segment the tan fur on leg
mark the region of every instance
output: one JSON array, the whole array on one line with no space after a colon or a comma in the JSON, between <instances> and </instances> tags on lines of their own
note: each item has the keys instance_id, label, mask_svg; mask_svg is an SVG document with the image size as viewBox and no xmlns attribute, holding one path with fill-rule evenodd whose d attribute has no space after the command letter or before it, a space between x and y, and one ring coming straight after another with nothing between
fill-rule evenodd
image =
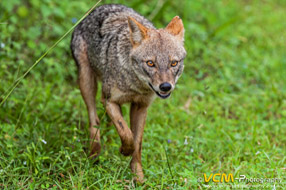
<instances>
[{"instance_id":1,"label":"tan fur on leg","mask_svg":"<svg viewBox=\"0 0 286 190\"><path fill-rule=\"evenodd\" d=\"M99 154L101 149L100 142L100 130L96 128L93 127L95 126L99 126L100 122L96 112L95 96L97 91L97 81L94 72L90 66L90 65L87 58L86 46L84 42L82 40L82 46L81 51L78 58L79 72L79 84L82 96L87 107L89 117L90 127L89 129L90 133L90 156L95 157Z\"/></svg>"},{"instance_id":2,"label":"tan fur on leg","mask_svg":"<svg viewBox=\"0 0 286 190\"><path fill-rule=\"evenodd\" d=\"M108 114L112 120L116 128L121 140L122 144L121 148L120 146L120 151L123 155L127 156L132 154L134 150L134 144L133 135L130 129L127 124L122 115L121 110L119 105L115 103L107 101L106 104L106 109Z\"/></svg>"},{"instance_id":3,"label":"tan fur on leg","mask_svg":"<svg viewBox=\"0 0 286 190\"><path fill-rule=\"evenodd\" d=\"M147 106L134 103L131 104L130 117L131 129L134 136L134 141L135 151L133 152L131 164L131 168L132 172L136 175L135 180L141 183L145 182L143 181L144 176L141 161L141 157L142 143L144 127L147 114Z\"/></svg>"}]
</instances>

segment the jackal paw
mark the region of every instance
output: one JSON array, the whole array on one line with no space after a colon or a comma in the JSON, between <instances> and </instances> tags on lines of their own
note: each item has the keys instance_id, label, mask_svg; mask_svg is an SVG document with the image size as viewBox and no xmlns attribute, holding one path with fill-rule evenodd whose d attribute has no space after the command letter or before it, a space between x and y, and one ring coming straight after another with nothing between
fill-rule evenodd
<instances>
[{"instance_id":1,"label":"jackal paw","mask_svg":"<svg viewBox=\"0 0 286 190\"><path fill-rule=\"evenodd\" d=\"M135 161L135 163L132 159L131 165L130 163L132 173L135 175L133 179L136 183L141 184L143 184L146 180L145 181L143 171L141 163L139 163Z\"/></svg>"},{"instance_id":2,"label":"jackal paw","mask_svg":"<svg viewBox=\"0 0 286 190\"><path fill-rule=\"evenodd\" d=\"M144 184L146 180L145 181L144 176L142 177L137 176L132 179L138 184Z\"/></svg>"},{"instance_id":3,"label":"jackal paw","mask_svg":"<svg viewBox=\"0 0 286 190\"><path fill-rule=\"evenodd\" d=\"M94 159L96 159L99 155L101 151L101 147L100 143L96 142L95 141L92 145L89 156L89 158Z\"/></svg>"},{"instance_id":4,"label":"jackal paw","mask_svg":"<svg viewBox=\"0 0 286 190\"><path fill-rule=\"evenodd\" d=\"M133 173L135 174L135 178L134 176L133 179L137 184L142 184L147 180L144 179L144 175L142 171L143 170L139 171L133 171Z\"/></svg>"},{"instance_id":5,"label":"jackal paw","mask_svg":"<svg viewBox=\"0 0 286 190\"><path fill-rule=\"evenodd\" d=\"M119 150L121 154L125 155L123 156L128 156L132 155L135 149L133 144L130 146L126 146L122 145Z\"/></svg>"}]
</instances>

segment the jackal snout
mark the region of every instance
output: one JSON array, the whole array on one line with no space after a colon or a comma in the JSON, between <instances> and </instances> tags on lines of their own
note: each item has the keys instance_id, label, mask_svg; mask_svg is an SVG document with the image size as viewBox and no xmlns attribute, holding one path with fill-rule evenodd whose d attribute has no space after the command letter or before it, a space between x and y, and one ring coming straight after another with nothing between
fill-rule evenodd
<instances>
[{"instance_id":1,"label":"jackal snout","mask_svg":"<svg viewBox=\"0 0 286 190\"><path fill-rule=\"evenodd\" d=\"M160 83L159 89L164 92L168 92L172 89L172 85L170 83L166 82L165 82L161 84Z\"/></svg>"},{"instance_id":2,"label":"jackal snout","mask_svg":"<svg viewBox=\"0 0 286 190\"><path fill-rule=\"evenodd\" d=\"M157 77L154 77L152 83L149 83L149 85L151 88L159 97L164 99L169 97L172 91L174 90L175 86L175 82L174 77L173 75L169 75L169 77L164 77L164 78L160 80L160 75L157 75Z\"/></svg>"}]
</instances>

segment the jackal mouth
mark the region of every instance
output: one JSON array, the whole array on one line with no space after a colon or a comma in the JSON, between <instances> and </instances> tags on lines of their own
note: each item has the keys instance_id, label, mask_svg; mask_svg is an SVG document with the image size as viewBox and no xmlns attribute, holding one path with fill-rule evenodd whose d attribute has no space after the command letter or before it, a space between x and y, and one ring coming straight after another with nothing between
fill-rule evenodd
<instances>
[{"instance_id":1,"label":"jackal mouth","mask_svg":"<svg viewBox=\"0 0 286 190\"><path fill-rule=\"evenodd\" d=\"M165 92L157 92L150 83L148 83L151 88L160 98L165 99L169 97L171 93L172 92L163 93Z\"/></svg>"}]
</instances>

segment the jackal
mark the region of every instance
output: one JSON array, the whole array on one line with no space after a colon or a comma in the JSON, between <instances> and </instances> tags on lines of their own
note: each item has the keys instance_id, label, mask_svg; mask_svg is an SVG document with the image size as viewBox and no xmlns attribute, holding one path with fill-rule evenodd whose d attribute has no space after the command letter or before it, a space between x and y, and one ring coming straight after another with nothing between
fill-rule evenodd
<instances>
[{"instance_id":1,"label":"jackal","mask_svg":"<svg viewBox=\"0 0 286 190\"><path fill-rule=\"evenodd\" d=\"M90 127L90 139L91 152L90 156L95 157L99 155L101 149L100 140L100 130L93 126L99 126L100 121L96 112L95 98L97 90L97 82L99 79L102 83L102 102L105 107L108 114L116 128L121 140L120 152L125 156L132 155L132 160L130 165L132 172L136 175L135 179L140 182L143 182L143 174L141 162L141 154L143 133L148 107L156 96L156 95L163 99L168 98L173 90L178 79L182 73L184 67L183 63L186 53L184 46L184 29L182 21L177 15L173 18L166 28L160 29L156 29L151 22L130 8L120 5L103 5L97 8L86 17L75 29L72 36L71 47L73 56L78 67L79 81L79 87L88 111ZM122 116L121 105L125 103L131 103L130 120L131 130Z\"/></svg>"}]
</instances>

